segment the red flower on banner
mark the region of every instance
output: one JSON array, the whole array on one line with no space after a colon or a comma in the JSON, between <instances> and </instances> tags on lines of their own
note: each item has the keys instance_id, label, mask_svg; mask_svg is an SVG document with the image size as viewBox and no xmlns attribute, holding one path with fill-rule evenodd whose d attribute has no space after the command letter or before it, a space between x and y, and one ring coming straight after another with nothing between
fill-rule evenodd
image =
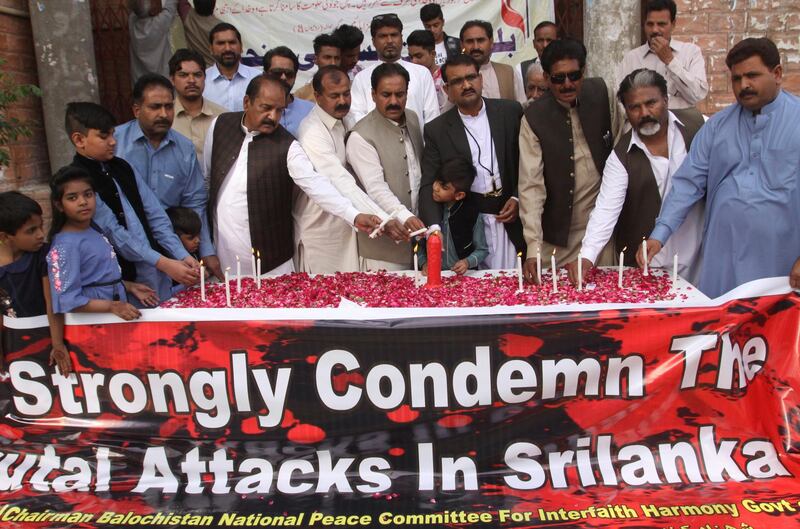
<instances>
[{"instance_id":1,"label":"red flower on banner","mask_svg":"<svg viewBox=\"0 0 800 529\"><path fill-rule=\"evenodd\" d=\"M511 0L501 0L501 15L505 24L509 26L518 28L524 35L525 31L525 22L523 16L511 6Z\"/></svg>"}]
</instances>

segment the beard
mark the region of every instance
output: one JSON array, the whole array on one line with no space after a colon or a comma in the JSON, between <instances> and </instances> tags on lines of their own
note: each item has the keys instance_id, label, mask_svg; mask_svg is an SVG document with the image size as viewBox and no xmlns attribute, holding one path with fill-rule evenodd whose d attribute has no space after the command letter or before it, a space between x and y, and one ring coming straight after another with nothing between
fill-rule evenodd
<instances>
[{"instance_id":1,"label":"beard","mask_svg":"<svg viewBox=\"0 0 800 529\"><path fill-rule=\"evenodd\" d=\"M640 135L647 136L652 136L658 133L661 129L661 124L658 122L647 122L647 123L640 125L637 131Z\"/></svg>"}]
</instances>

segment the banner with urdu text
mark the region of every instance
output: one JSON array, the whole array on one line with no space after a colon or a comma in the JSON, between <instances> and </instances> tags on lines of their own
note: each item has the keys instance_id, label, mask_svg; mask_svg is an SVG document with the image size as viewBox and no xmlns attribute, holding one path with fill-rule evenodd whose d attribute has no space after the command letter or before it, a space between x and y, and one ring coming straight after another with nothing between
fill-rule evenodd
<instances>
[{"instance_id":1,"label":"banner with urdu text","mask_svg":"<svg viewBox=\"0 0 800 529\"><path fill-rule=\"evenodd\" d=\"M416 29L424 29L419 16L420 7L430 2L415 0L290 0L274 1L252 0L217 0L215 13L220 19L234 24L242 33L244 48L243 58L247 62L260 65L260 59L268 49L281 45L287 46L299 54L300 70L297 87L310 80L309 72L313 67L313 38L322 33L329 33L342 24L354 25L363 31L365 38L362 48L362 60L375 60L377 57L371 43L369 28L373 16L381 14L394 13L403 21L405 38ZM467 21L477 19L491 22L494 30L494 61L516 63L536 56L532 44L533 29L539 22L554 19L554 0L439 0L445 19L445 31L450 35L458 37L461 26Z\"/></svg>"},{"instance_id":2,"label":"banner with urdu text","mask_svg":"<svg viewBox=\"0 0 800 529\"><path fill-rule=\"evenodd\" d=\"M798 347L800 296L791 293L738 299L716 306L440 317L403 317L365 321L316 319L230 320L248 311L219 311L221 321L191 320L192 310L172 311L190 320L72 324L66 330L76 372L62 378L48 363L48 329L5 321L6 368L0 428L0 521L3 527L436 527L779 528L800 526L800 351Z\"/></svg>"}]
</instances>

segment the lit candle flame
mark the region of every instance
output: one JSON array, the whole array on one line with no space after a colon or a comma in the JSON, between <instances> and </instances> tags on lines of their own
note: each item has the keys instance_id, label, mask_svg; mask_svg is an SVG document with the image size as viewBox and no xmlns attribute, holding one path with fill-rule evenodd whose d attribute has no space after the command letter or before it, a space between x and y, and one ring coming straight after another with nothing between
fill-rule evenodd
<instances>
[{"instance_id":1,"label":"lit candle flame","mask_svg":"<svg viewBox=\"0 0 800 529\"><path fill-rule=\"evenodd\" d=\"M260 250L256 250L256 255L259 259L260 257Z\"/></svg>"},{"instance_id":2,"label":"lit candle flame","mask_svg":"<svg viewBox=\"0 0 800 529\"><path fill-rule=\"evenodd\" d=\"M517 256L520 257L522 257L522 252L518 252Z\"/></svg>"},{"instance_id":3,"label":"lit candle flame","mask_svg":"<svg viewBox=\"0 0 800 529\"><path fill-rule=\"evenodd\" d=\"M413 252L414 250L414 253L417 253L418 249L418 244L419 243L415 244L414 248Z\"/></svg>"},{"instance_id":4,"label":"lit candle flame","mask_svg":"<svg viewBox=\"0 0 800 529\"><path fill-rule=\"evenodd\" d=\"M627 246L626 246L622 249L621 253L626 251L627 250Z\"/></svg>"},{"instance_id":5,"label":"lit candle flame","mask_svg":"<svg viewBox=\"0 0 800 529\"><path fill-rule=\"evenodd\" d=\"M556 253L556 251L554 247L552 254L554 256Z\"/></svg>"}]
</instances>

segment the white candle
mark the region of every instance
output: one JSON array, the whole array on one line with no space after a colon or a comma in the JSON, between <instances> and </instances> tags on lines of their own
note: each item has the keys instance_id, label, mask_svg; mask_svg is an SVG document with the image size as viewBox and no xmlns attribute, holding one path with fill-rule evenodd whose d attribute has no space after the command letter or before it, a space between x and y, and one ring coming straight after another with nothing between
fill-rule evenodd
<instances>
[{"instance_id":1,"label":"white candle","mask_svg":"<svg viewBox=\"0 0 800 529\"><path fill-rule=\"evenodd\" d=\"M537 260L537 279L540 283L541 281L542 274L541 257L541 248L537 246L536 262Z\"/></svg>"},{"instance_id":2,"label":"white candle","mask_svg":"<svg viewBox=\"0 0 800 529\"><path fill-rule=\"evenodd\" d=\"M523 292L523 286L522 263L522 254L520 251L517 255L517 264L518 286L518 292Z\"/></svg>"},{"instance_id":3,"label":"white candle","mask_svg":"<svg viewBox=\"0 0 800 529\"><path fill-rule=\"evenodd\" d=\"M578 291L582 291L582 256L580 250L579 252L577 262L578 287L577 289Z\"/></svg>"},{"instance_id":4,"label":"white candle","mask_svg":"<svg viewBox=\"0 0 800 529\"><path fill-rule=\"evenodd\" d=\"M678 276L678 253L674 254L673 263L673 269L672 280L673 288L676 288L677 284Z\"/></svg>"},{"instance_id":5,"label":"white candle","mask_svg":"<svg viewBox=\"0 0 800 529\"><path fill-rule=\"evenodd\" d=\"M647 246L646 239L643 237L642 245L643 255L644 264L643 273L644 277L649 275L648 268L648 259Z\"/></svg>"},{"instance_id":6,"label":"white candle","mask_svg":"<svg viewBox=\"0 0 800 529\"><path fill-rule=\"evenodd\" d=\"M553 293L558 293L557 280L556 260L555 257L555 250L554 248L551 258L551 269L552 277Z\"/></svg>"},{"instance_id":7,"label":"white candle","mask_svg":"<svg viewBox=\"0 0 800 529\"><path fill-rule=\"evenodd\" d=\"M256 264L255 249L251 248L252 251L251 256L251 273L253 277L254 283L256 280Z\"/></svg>"},{"instance_id":8,"label":"white candle","mask_svg":"<svg viewBox=\"0 0 800 529\"><path fill-rule=\"evenodd\" d=\"M622 251L621 251L619 255L618 274L618 287L621 288L623 287L623 269L624 257L624 253L628 247L624 247Z\"/></svg>"},{"instance_id":9,"label":"white candle","mask_svg":"<svg viewBox=\"0 0 800 529\"><path fill-rule=\"evenodd\" d=\"M257 253L256 268L256 282L257 288L261 289L260 288L261 284L261 264L260 251L257 250L256 253Z\"/></svg>"},{"instance_id":10,"label":"white candle","mask_svg":"<svg viewBox=\"0 0 800 529\"><path fill-rule=\"evenodd\" d=\"M241 264L238 254L236 257L236 279L237 291L237 295L241 293Z\"/></svg>"},{"instance_id":11,"label":"white candle","mask_svg":"<svg viewBox=\"0 0 800 529\"><path fill-rule=\"evenodd\" d=\"M205 302L206 301L205 282L205 269L203 261L201 259L200 264L200 280L201 296L201 300Z\"/></svg>"},{"instance_id":12,"label":"white candle","mask_svg":"<svg viewBox=\"0 0 800 529\"><path fill-rule=\"evenodd\" d=\"M226 293L226 305L231 308L231 295L230 288L229 273L230 267L227 267L224 272L224 277Z\"/></svg>"},{"instance_id":13,"label":"white candle","mask_svg":"<svg viewBox=\"0 0 800 529\"><path fill-rule=\"evenodd\" d=\"M414 249L413 261L414 271L414 286L417 287L419 283L419 275L418 256L417 251L418 253L418 244L415 244Z\"/></svg>"}]
</instances>

